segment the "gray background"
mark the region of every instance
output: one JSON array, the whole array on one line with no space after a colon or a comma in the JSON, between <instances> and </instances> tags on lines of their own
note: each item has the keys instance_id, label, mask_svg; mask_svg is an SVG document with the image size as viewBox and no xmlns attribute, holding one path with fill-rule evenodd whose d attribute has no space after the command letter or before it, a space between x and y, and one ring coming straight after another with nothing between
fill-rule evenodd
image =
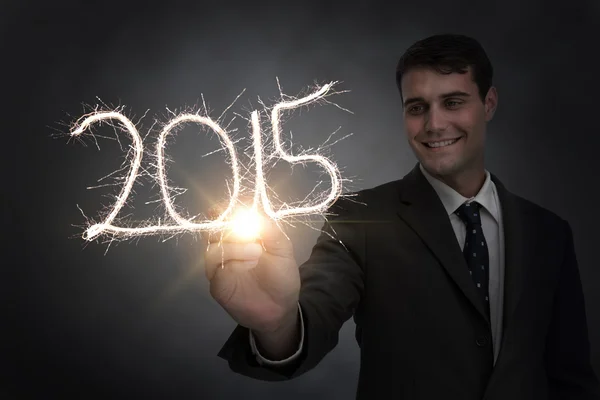
<instances>
[{"instance_id":1,"label":"gray background","mask_svg":"<svg viewBox=\"0 0 600 400\"><path fill-rule=\"evenodd\" d=\"M319 146L339 126L338 136L354 133L328 152L352 181L346 190L367 188L404 176L416 163L403 133L400 103L393 75L398 56L414 41L434 33L457 32L474 36L484 45L494 65L500 107L489 128L487 165L511 190L565 217L572 224L587 303L594 365L600 371L600 275L596 255L598 236L596 160L598 149L596 56L600 7L597 2L575 0L556 7L540 1L467 2L408 2L401 6L377 2L246 2L242 5L228 2L98 3L85 6L72 2L38 5L32 2L6 3L0 16L3 88L3 213L9 225L2 234L4 250L6 330L15 338L3 342L7 397L55 398L70 393L86 397L219 398L349 399L354 396L360 359L351 321L342 328L339 345L316 369L291 382L265 383L234 375L216 354L236 324L210 297L201 265L203 245L189 235L165 241L152 237L124 243L85 243L79 237L84 219L76 205L94 219L119 188L85 189L120 166L124 155L114 140L100 139L101 152L88 139L85 146L60 135L84 110L81 103L124 105L129 116L144 117L139 126L144 135L155 119L166 122L169 109L198 105L203 94L213 117L217 118L245 87L246 91L225 117L225 122L259 107L258 96L269 106L278 101L277 76L288 96L303 93L315 82L341 81L337 89L351 91L329 99L355 114L324 104L294 113L284 127L288 139L292 130L295 149ZM167 150L174 161L168 175L175 184L189 189L177 202L195 215L226 195L225 179L230 174L222 154L199 157L219 146L214 136L190 126L177 135ZM286 200L303 198L319 176L319 168L278 166L270 182ZM156 189L147 181L136 190L131 219L143 219L155 214ZM307 259L321 221L312 221L312 228L301 225L287 230L295 243L298 262ZM232 124L241 149L249 144L247 122L238 117ZM109 128L97 129L99 135L113 135ZM152 146L152 133L145 144Z\"/></svg>"}]
</instances>

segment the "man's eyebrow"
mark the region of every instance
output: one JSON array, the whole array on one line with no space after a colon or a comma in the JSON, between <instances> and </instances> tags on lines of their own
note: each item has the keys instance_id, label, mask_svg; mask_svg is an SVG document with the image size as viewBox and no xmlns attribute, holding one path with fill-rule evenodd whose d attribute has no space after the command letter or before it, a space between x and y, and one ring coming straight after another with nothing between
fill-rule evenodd
<instances>
[{"instance_id":1,"label":"man's eyebrow","mask_svg":"<svg viewBox=\"0 0 600 400\"><path fill-rule=\"evenodd\" d=\"M469 97L470 95L471 94L461 91L455 91L447 93L438 96L443 99L451 97Z\"/></svg>"},{"instance_id":2,"label":"man's eyebrow","mask_svg":"<svg viewBox=\"0 0 600 400\"><path fill-rule=\"evenodd\" d=\"M469 97L470 95L471 94L461 91L454 91L446 93L440 95L439 98L444 99L452 97ZM413 98L408 98L404 101L404 105L405 107L413 103L419 102L423 102L425 101L423 97L411 97Z\"/></svg>"},{"instance_id":3,"label":"man's eyebrow","mask_svg":"<svg viewBox=\"0 0 600 400\"><path fill-rule=\"evenodd\" d=\"M425 101L424 98L420 97L413 97L411 98L407 98L404 102L404 107L405 107L413 103L419 102L423 102Z\"/></svg>"}]
</instances>

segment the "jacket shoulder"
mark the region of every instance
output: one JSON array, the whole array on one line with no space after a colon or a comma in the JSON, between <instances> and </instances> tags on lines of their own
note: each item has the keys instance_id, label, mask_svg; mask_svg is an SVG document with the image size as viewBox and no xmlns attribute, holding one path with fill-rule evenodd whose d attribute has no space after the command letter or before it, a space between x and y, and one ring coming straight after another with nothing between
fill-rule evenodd
<instances>
[{"instance_id":1,"label":"jacket shoulder","mask_svg":"<svg viewBox=\"0 0 600 400\"><path fill-rule=\"evenodd\" d=\"M520 205L521 209L525 216L533 218L537 221L542 223L547 226L563 227L569 223L562 217L555 212L547 208L521 196L514 194L512 194Z\"/></svg>"},{"instance_id":2,"label":"jacket shoulder","mask_svg":"<svg viewBox=\"0 0 600 400\"><path fill-rule=\"evenodd\" d=\"M399 199L399 193L403 180L400 179L381 184L377 186L345 194L338 199L331 208L332 212L337 213L342 212L355 214L356 213L363 215L371 210L380 210L389 209L389 207L395 207Z\"/></svg>"}]
</instances>

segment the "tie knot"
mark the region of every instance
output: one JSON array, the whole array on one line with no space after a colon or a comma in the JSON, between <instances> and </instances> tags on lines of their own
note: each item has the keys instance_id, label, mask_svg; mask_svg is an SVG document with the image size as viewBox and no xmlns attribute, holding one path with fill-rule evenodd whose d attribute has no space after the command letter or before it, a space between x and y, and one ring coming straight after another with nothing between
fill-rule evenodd
<instances>
[{"instance_id":1,"label":"tie knot","mask_svg":"<svg viewBox=\"0 0 600 400\"><path fill-rule=\"evenodd\" d=\"M470 203L463 203L455 212L467 226L481 225L480 211L481 205L474 201Z\"/></svg>"}]
</instances>

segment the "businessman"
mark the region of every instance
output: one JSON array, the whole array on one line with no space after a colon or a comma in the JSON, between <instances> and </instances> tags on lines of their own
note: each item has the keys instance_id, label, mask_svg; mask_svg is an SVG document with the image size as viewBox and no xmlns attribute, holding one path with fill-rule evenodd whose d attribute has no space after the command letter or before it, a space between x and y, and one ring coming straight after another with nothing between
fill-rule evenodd
<instances>
[{"instance_id":1,"label":"businessman","mask_svg":"<svg viewBox=\"0 0 600 400\"><path fill-rule=\"evenodd\" d=\"M268 220L259 243L247 243L228 238L221 247L213 242L204 254L211 295L239 324L219 353L235 372L261 380L291 380L315 367L338 343L339 328L353 316L361 358L356 399L381 399L534 400L539 399L600 400L598 380L592 368L583 293L570 225L563 218L510 192L498 178L484 167L486 125L494 116L499 97L492 83L493 67L479 42L463 35L434 35L414 43L401 57L396 72L407 139L419 162L405 177L336 201L330 211L336 215L325 224L309 259L299 267L293 256L293 244Z\"/></svg>"}]
</instances>

